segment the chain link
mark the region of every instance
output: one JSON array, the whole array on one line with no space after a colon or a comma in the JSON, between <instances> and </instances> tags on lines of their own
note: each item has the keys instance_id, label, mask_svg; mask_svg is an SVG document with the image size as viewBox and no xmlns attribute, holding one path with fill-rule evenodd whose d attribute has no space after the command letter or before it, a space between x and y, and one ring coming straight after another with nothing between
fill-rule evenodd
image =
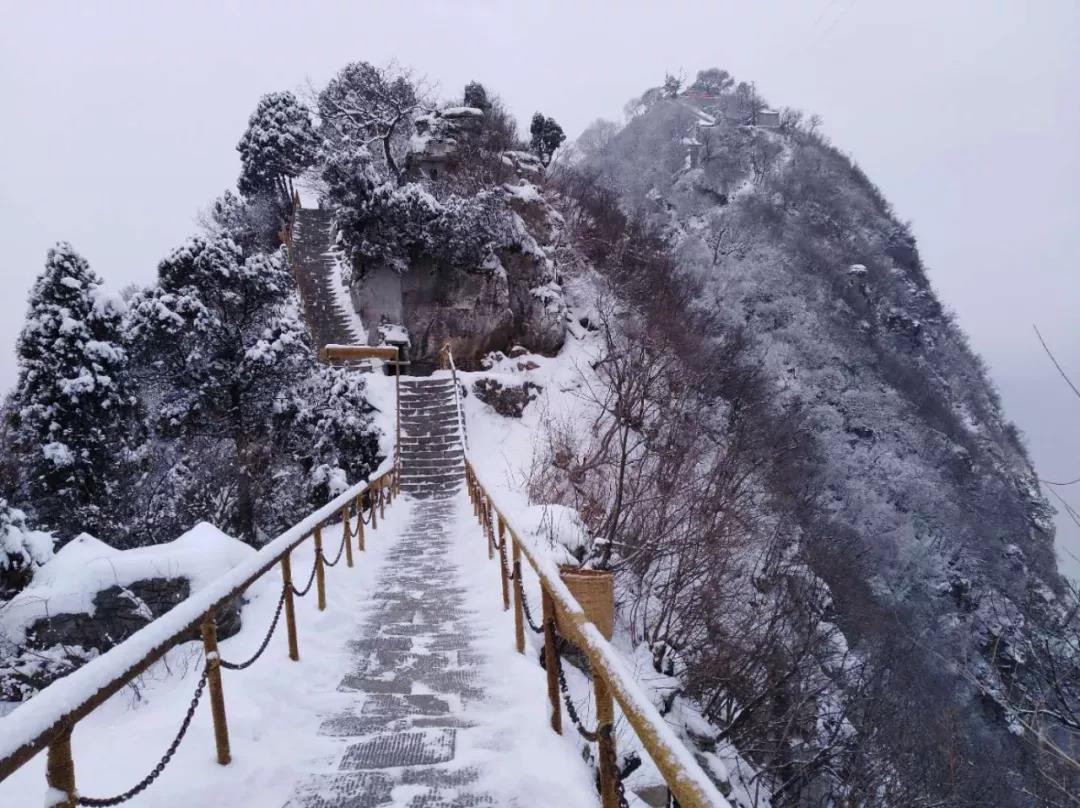
<instances>
[{"instance_id":1,"label":"chain link","mask_svg":"<svg viewBox=\"0 0 1080 808\"><path fill-rule=\"evenodd\" d=\"M222 668L229 670L243 670L249 667L260 658L268 646L270 640L274 633L279 622L287 593L287 589L283 586L281 595L278 602L273 618L268 631L260 645L252 657L242 663L236 663L228 662L223 659L219 659L219 663Z\"/></svg>"},{"instance_id":2,"label":"chain link","mask_svg":"<svg viewBox=\"0 0 1080 808\"><path fill-rule=\"evenodd\" d=\"M326 556L324 552L320 551L320 554L326 567L333 567L340 563L345 547L345 538L343 535L342 541L336 556L335 560L331 562Z\"/></svg>"},{"instance_id":3,"label":"chain link","mask_svg":"<svg viewBox=\"0 0 1080 808\"><path fill-rule=\"evenodd\" d=\"M207 683L208 675L208 669L204 668L187 711L176 736L161 759L151 772L142 780L130 789L116 796L109 798L95 798L78 795L76 799L78 805L99 807L108 806L116 806L128 801L143 791L157 779L162 773L175 754L189 727Z\"/></svg>"},{"instance_id":4,"label":"chain link","mask_svg":"<svg viewBox=\"0 0 1080 808\"><path fill-rule=\"evenodd\" d=\"M590 743L599 740L602 732L606 730L610 731L610 727L598 726L597 730L588 730L585 726L578 713L575 705L570 695L560 654L555 655L558 679L563 698L569 716L581 736Z\"/></svg>"},{"instance_id":5,"label":"chain link","mask_svg":"<svg viewBox=\"0 0 1080 808\"><path fill-rule=\"evenodd\" d=\"M297 589L294 585L291 584L294 595L299 598L306 596L311 589L314 581L317 569L317 565L313 563L312 569L307 583L302 590Z\"/></svg>"},{"instance_id":6,"label":"chain link","mask_svg":"<svg viewBox=\"0 0 1080 808\"><path fill-rule=\"evenodd\" d=\"M528 600L525 594L523 582L519 582L523 612L529 627L535 634L543 634L543 627L534 621L529 606Z\"/></svg>"}]
</instances>

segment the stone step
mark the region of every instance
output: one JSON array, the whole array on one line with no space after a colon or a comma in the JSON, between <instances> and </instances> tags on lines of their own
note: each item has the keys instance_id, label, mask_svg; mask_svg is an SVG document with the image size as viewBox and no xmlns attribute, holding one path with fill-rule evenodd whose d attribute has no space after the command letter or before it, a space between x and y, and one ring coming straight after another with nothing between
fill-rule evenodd
<instances>
[{"instance_id":1,"label":"stone step","mask_svg":"<svg viewBox=\"0 0 1080 808\"><path fill-rule=\"evenodd\" d=\"M457 425L459 422L456 412L436 415L430 414L422 414L410 415L403 412L401 420L402 424L419 425L441 425L448 424Z\"/></svg>"},{"instance_id":2,"label":"stone step","mask_svg":"<svg viewBox=\"0 0 1080 808\"><path fill-rule=\"evenodd\" d=\"M410 446L407 451L402 451L401 458L403 463L412 460L424 461L428 460L444 462L450 464L463 462L464 454L459 445L446 449L431 448L427 449L418 449ZM407 448L403 446L403 450Z\"/></svg>"},{"instance_id":3,"label":"stone step","mask_svg":"<svg viewBox=\"0 0 1080 808\"><path fill-rule=\"evenodd\" d=\"M447 482L456 482L463 479L465 475L454 470L439 469L435 470L416 471L409 473L405 473L403 469L402 483L426 483L437 484Z\"/></svg>"},{"instance_id":4,"label":"stone step","mask_svg":"<svg viewBox=\"0 0 1080 808\"><path fill-rule=\"evenodd\" d=\"M401 435L413 438L421 438L435 436L458 436L460 429L458 422L451 422L447 423L401 424Z\"/></svg>"},{"instance_id":5,"label":"stone step","mask_svg":"<svg viewBox=\"0 0 1080 808\"><path fill-rule=\"evenodd\" d=\"M460 471L466 467L462 458L449 461L439 458L403 458L400 466L403 474L430 472L436 470L441 470L447 473Z\"/></svg>"},{"instance_id":6,"label":"stone step","mask_svg":"<svg viewBox=\"0 0 1080 808\"><path fill-rule=\"evenodd\" d=\"M424 407L410 406L404 401L400 409L403 416L444 416L457 417L458 413L458 408L452 401L445 403L439 403Z\"/></svg>"},{"instance_id":7,"label":"stone step","mask_svg":"<svg viewBox=\"0 0 1080 808\"><path fill-rule=\"evenodd\" d=\"M446 450L454 446L460 446L460 440L456 431L448 435L428 436L418 436L402 433L401 442L401 447L403 455L407 450L424 449Z\"/></svg>"}]
</instances>

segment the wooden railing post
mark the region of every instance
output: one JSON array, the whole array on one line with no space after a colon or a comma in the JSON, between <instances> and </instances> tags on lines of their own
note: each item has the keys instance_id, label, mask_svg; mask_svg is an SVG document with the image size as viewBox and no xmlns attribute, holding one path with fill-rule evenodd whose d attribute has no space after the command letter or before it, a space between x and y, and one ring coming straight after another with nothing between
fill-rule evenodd
<instances>
[{"instance_id":1,"label":"wooden railing post","mask_svg":"<svg viewBox=\"0 0 1080 808\"><path fill-rule=\"evenodd\" d=\"M294 597L291 567L291 550L282 555L281 563L284 591L284 606L288 643L288 653L291 660L298 661L299 659Z\"/></svg>"},{"instance_id":2,"label":"wooden railing post","mask_svg":"<svg viewBox=\"0 0 1080 808\"><path fill-rule=\"evenodd\" d=\"M380 482L377 489L378 491L379 515L380 519L385 519L385 511L384 484Z\"/></svg>"},{"instance_id":3,"label":"wooden railing post","mask_svg":"<svg viewBox=\"0 0 1080 808\"><path fill-rule=\"evenodd\" d=\"M377 529L377 508L376 495L373 490L369 489L368 495L368 499L370 507L370 517L372 530Z\"/></svg>"},{"instance_id":4,"label":"wooden railing post","mask_svg":"<svg viewBox=\"0 0 1080 808\"><path fill-rule=\"evenodd\" d=\"M515 638L517 650L520 654L525 654L525 640L523 606L523 591L521 553L516 536L511 532L512 542L512 553L514 584L514 604Z\"/></svg>"},{"instance_id":5,"label":"wooden railing post","mask_svg":"<svg viewBox=\"0 0 1080 808\"><path fill-rule=\"evenodd\" d=\"M507 566L508 562L506 548L505 524L501 514L496 514L498 529L499 548L500 560L500 574L502 586L502 594L504 611L509 610L510 604L508 571Z\"/></svg>"},{"instance_id":6,"label":"wooden railing post","mask_svg":"<svg viewBox=\"0 0 1080 808\"><path fill-rule=\"evenodd\" d=\"M343 540L345 549L347 566L351 569L354 565L351 538L350 511L348 503L342 508L343 536Z\"/></svg>"},{"instance_id":7,"label":"wooden railing post","mask_svg":"<svg viewBox=\"0 0 1080 808\"><path fill-rule=\"evenodd\" d=\"M603 677L596 674L595 683L596 712L598 724L598 753L602 803L602 808L619 808L620 803L618 789L619 779L614 734L614 704Z\"/></svg>"},{"instance_id":8,"label":"wooden railing post","mask_svg":"<svg viewBox=\"0 0 1080 808\"><path fill-rule=\"evenodd\" d=\"M356 529L356 549L363 553L364 551L364 494L357 494L355 503L356 513L356 521L361 524Z\"/></svg>"},{"instance_id":9,"label":"wooden railing post","mask_svg":"<svg viewBox=\"0 0 1080 808\"><path fill-rule=\"evenodd\" d=\"M231 761L230 747L220 668L220 658L217 639L214 613L211 609L202 620L201 628L207 667L207 681L213 720L217 759L220 765L226 765Z\"/></svg>"},{"instance_id":10,"label":"wooden railing post","mask_svg":"<svg viewBox=\"0 0 1080 808\"><path fill-rule=\"evenodd\" d=\"M396 434L395 457L395 466L399 466L401 453L401 409L400 384L402 353L402 347L400 344L397 349L397 360L395 366L395 388L396 410Z\"/></svg>"},{"instance_id":11,"label":"wooden railing post","mask_svg":"<svg viewBox=\"0 0 1080 808\"><path fill-rule=\"evenodd\" d=\"M46 775L48 787L55 793L47 803L54 808L76 808L77 798L71 744L72 726L66 726L56 736L47 748Z\"/></svg>"},{"instance_id":12,"label":"wooden railing post","mask_svg":"<svg viewBox=\"0 0 1080 808\"><path fill-rule=\"evenodd\" d=\"M561 706L560 699L557 667L559 663L557 657L554 603L546 588L541 584L545 642L544 646L544 654L549 702L551 706L551 727L558 734L562 734Z\"/></svg>"},{"instance_id":13,"label":"wooden railing post","mask_svg":"<svg viewBox=\"0 0 1080 808\"><path fill-rule=\"evenodd\" d=\"M483 509L484 528L488 542L488 556L489 560L494 559L494 532L491 519L492 511L490 500L485 499Z\"/></svg>"},{"instance_id":14,"label":"wooden railing post","mask_svg":"<svg viewBox=\"0 0 1080 808\"><path fill-rule=\"evenodd\" d=\"M315 572L317 588L318 609L323 612L326 608L325 567L324 569L322 546L321 526L316 526L314 531L315 565Z\"/></svg>"}]
</instances>

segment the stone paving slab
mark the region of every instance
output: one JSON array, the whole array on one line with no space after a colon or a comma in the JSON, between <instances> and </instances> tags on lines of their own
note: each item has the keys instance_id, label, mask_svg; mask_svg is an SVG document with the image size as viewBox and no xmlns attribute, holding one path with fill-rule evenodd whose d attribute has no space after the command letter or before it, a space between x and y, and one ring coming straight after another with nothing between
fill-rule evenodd
<instances>
[{"instance_id":1,"label":"stone paving slab","mask_svg":"<svg viewBox=\"0 0 1080 808\"><path fill-rule=\"evenodd\" d=\"M454 755L455 729L436 729L377 735L348 748L340 765L340 769L378 769L441 763L451 760Z\"/></svg>"}]
</instances>

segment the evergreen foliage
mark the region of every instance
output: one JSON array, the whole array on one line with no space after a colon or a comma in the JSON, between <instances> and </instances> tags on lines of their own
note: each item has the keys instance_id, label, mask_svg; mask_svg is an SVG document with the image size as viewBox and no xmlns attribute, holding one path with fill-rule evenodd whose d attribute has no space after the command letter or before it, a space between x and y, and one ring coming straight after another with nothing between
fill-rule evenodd
<instances>
[{"instance_id":1,"label":"evergreen foliage","mask_svg":"<svg viewBox=\"0 0 1080 808\"><path fill-rule=\"evenodd\" d=\"M265 438L279 392L308 367L312 354L300 322L284 310L291 297L291 278L281 253L244 255L233 239L225 235L193 238L158 265L158 285L132 301L128 333L148 373L162 384L155 422L162 435L183 439L208 438L229 442L237 486L234 530L247 540L256 541L253 489L266 452Z\"/></svg>"},{"instance_id":2,"label":"evergreen foliage","mask_svg":"<svg viewBox=\"0 0 1080 808\"><path fill-rule=\"evenodd\" d=\"M380 145L383 166L389 176L397 180L403 173L402 161L409 132L405 131L412 115L423 105L421 95L408 74L395 67L379 68L367 62L356 62L345 66L318 95L318 110L323 138L334 146L351 150L370 141Z\"/></svg>"},{"instance_id":3,"label":"evergreen foliage","mask_svg":"<svg viewBox=\"0 0 1080 808\"><path fill-rule=\"evenodd\" d=\"M269 194L275 195L281 202L287 202L291 194L291 180L314 163L318 142L309 111L291 92L278 92L264 95L260 100L237 147L241 157L242 168L238 183L239 191L247 197Z\"/></svg>"},{"instance_id":4,"label":"evergreen foliage","mask_svg":"<svg viewBox=\"0 0 1080 808\"><path fill-rule=\"evenodd\" d=\"M13 450L18 454L19 500L30 504L37 523L51 527L62 541L86 530L108 541L120 542L127 530L112 510L125 476L134 470L141 433L138 401L131 383L129 361L122 334L123 302L103 292L101 280L68 243L60 243L48 252L45 269L32 288L26 323L16 344L20 375L9 406Z\"/></svg>"},{"instance_id":5,"label":"evergreen foliage","mask_svg":"<svg viewBox=\"0 0 1080 808\"><path fill-rule=\"evenodd\" d=\"M541 112L535 112L531 122L530 129L531 140L530 145L531 149L540 159L543 165L548 166L555 152L565 139L565 135L560 125L553 118L545 117Z\"/></svg>"},{"instance_id":6,"label":"evergreen foliage","mask_svg":"<svg viewBox=\"0 0 1080 808\"><path fill-rule=\"evenodd\" d=\"M488 95L486 88L479 82L471 81L465 87L463 97L464 106L479 109L487 113L491 109L492 103Z\"/></svg>"}]
</instances>

